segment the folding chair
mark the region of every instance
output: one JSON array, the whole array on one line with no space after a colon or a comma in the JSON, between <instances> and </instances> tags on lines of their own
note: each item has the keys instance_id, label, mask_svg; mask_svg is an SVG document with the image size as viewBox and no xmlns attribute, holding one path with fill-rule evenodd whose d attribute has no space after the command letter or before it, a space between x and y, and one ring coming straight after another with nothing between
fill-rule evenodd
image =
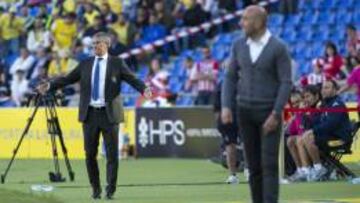
<instances>
[{"instance_id":1,"label":"folding chair","mask_svg":"<svg viewBox=\"0 0 360 203\"><path fill-rule=\"evenodd\" d=\"M356 136L358 131L360 127L360 122L354 122L352 126L352 131L351 135L352 137L351 142L345 143L343 141L339 140L332 140L328 141L328 148L326 149L320 149L320 155L324 165L328 169L328 173L325 175L324 179L331 179L331 175L335 170L337 177L348 179L356 177L355 173L348 168L348 167L341 163L341 158L345 155L347 155L352 154L351 147L353 141Z\"/></svg>"}]
</instances>

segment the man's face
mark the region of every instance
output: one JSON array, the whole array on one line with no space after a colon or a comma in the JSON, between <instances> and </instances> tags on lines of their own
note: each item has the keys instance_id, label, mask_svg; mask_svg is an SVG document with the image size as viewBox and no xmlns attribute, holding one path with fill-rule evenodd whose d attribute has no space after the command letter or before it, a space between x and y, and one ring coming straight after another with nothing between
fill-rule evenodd
<instances>
[{"instance_id":1,"label":"man's face","mask_svg":"<svg viewBox=\"0 0 360 203\"><path fill-rule=\"evenodd\" d=\"M317 97L316 99L316 96L309 92L304 92L303 96L304 98L304 102L305 106L310 107L314 105L315 105L315 104L318 99Z\"/></svg>"},{"instance_id":2,"label":"man's face","mask_svg":"<svg viewBox=\"0 0 360 203\"><path fill-rule=\"evenodd\" d=\"M203 51L204 58L208 59L211 58L211 53L209 48L204 48Z\"/></svg>"},{"instance_id":3,"label":"man's face","mask_svg":"<svg viewBox=\"0 0 360 203\"><path fill-rule=\"evenodd\" d=\"M93 39L93 43L94 51L95 55L100 56L102 56L107 53L108 47L108 45L103 41L96 38Z\"/></svg>"},{"instance_id":4,"label":"man's face","mask_svg":"<svg viewBox=\"0 0 360 203\"><path fill-rule=\"evenodd\" d=\"M336 95L336 89L333 84L333 83L329 81L325 81L322 86L322 90L321 91L323 98L328 98L332 97Z\"/></svg>"},{"instance_id":5,"label":"man's face","mask_svg":"<svg viewBox=\"0 0 360 203\"><path fill-rule=\"evenodd\" d=\"M249 36L253 35L256 30L256 24L255 17L251 14L252 13L248 11L250 10L245 10L245 11L242 16L240 23L243 30L246 35Z\"/></svg>"}]
</instances>

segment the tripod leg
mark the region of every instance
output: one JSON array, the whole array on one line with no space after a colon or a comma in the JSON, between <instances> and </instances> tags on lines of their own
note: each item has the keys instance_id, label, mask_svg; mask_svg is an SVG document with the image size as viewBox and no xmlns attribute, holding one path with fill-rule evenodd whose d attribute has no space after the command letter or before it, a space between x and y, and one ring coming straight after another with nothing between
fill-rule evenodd
<instances>
[{"instance_id":1,"label":"tripod leg","mask_svg":"<svg viewBox=\"0 0 360 203\"><path fill-rule=\"evenodd\" d=\"M5 183L5 180L8 173L10 169L18 151L24 138L28 132L35 116L39 106L38 96L36 96L35 101L36 101L36 105L34 110L28 120L27 125L26 125L24 130L13 152L12 158L11 159L5 171L1 176L1 182L2 184Z\"/></svg>"},{"instance_id":2,"label":"tripod leg","mask_svg":"<svg viewBox=\"0 0 360 203\"><path fill-rule=\"evenodd\" d=\"M58 155L56 139L56 136L58 132L57 130L57 126L55 124L54 116L52 111L53 105L51 101L52 100L47 99L46 101L45 99L46 106L45 111L47 122L48 134L49 132L52 147L52 151L54 164L55 168L55 172L49 172L49 178L51 182L63 182L66 180L62 176L60 172L60 167Z\"/></svg>"},{"instance_id":3,"label":"tripod leg","mask_svg":"<svg viewBox=\"0 0 360 203\"><path fill-rule=\"evenodd\" d=\"M75 175L75 174L72 169L68 156L67 151L63 137L62 132L55 107L55 105L51 105L50 113L52 121L54 132L56 132L56 135L58 135L58 139L59 139L62 151L64 156L65 162L69 175L71 181L74 181Z\"/></svg>"}]
</instances>

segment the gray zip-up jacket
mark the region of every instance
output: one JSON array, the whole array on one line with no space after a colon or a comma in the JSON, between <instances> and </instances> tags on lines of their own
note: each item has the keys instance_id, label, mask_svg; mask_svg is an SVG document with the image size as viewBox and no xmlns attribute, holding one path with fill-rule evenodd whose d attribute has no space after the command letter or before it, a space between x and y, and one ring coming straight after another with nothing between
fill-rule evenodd
<instances>
[{"instance_id":1,"label":"gray zip-up jacket","mask_svg":"<svg viewBox=\"0 0 360 203\"><path fill-rule=\"evenodd\" d=\"M279 115L280 115L289 97L292 85L291 76L291 60L285 44L279 39L273 36L271 36L267 44L266 44L259 57L254 63L251 60L249 47L246 42L246 38L237 39L233 44L230 57L223 84L222 99L222 107L226 107L230 109L235 100L238 107L261 109L272 109Z\"/></svg>"}]
</instances>

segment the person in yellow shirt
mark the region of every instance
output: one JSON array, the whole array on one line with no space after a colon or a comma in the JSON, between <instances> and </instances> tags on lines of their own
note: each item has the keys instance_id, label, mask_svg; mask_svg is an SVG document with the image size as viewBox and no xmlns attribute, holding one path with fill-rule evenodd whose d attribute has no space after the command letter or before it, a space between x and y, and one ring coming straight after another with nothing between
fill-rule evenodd
<instances>
[{"instance_id":1,"label":"person in yellow shirt","mask_svg":"<svg viewBox=\"0 0 360 203\"><path fill-rule=\"evenodd\" d=\"M0 57L5 57L9 55L10 53L14 54L19 52L19 38L24 31L24 21L25 20L20 17L16 16L16 9L15 7L11 7L9 11L10 12L5 13L0 16L0 42L1 50Z\"/></svg>"},{"instance_id":2,"label":"person in yellow shirt","mask_svg":"<svg viewBox=\"0 0 360 203\"><path fill-rule=\"evenodd\" d=\"M100 8L103 4L109 4L110 6L110 8L112 12L118 14L122 12L122 0L92 0L96 6ZM90 0L87 2L91 2Z\"/></svg>"},{"instance_id":3,"label":"person in yellow shirt","mask_svg":"<svg viewBox=\"0 0 360 203\"><path fill-rule=\"evenodd\" d=\"M88 27L94 25L95 17L100 15L98 11L93 7L95 7L93 3L87 2L89 3L85 3L84 6L85 11L84 16L85 19Z\"/></svg>"},{"instance_id":4,"label":"person in yellow shirt","mask_svg":"<svg viewBox=\"0 0 360 203\"><path fill-rule=\"evenodd\" d=\"M116 22L110 26L111 29L116 32L119 42L127 46L131 45L133 43L134 37L136 33L136 29L134 25L128 20L126 14L123 13L119 15L118 18L117 22Z\"/></svg>"},{"instance_id":5,"label":"person in yellow shirt","mask_svg":"<svg viewBox=\"0 0 360 203\"><path fill-rule=\"evenodd\" d=\"M48 77L51 78L65 75L75 68L78 63L76 60L70 57L70 51L65 49L58 52L53 52L52 55L52 60L50 61L47 73Z\"/></svg>"},{"instance_id":6,"label":"person in yellow shirt","mask_svg":"<svg viewBox=\"0 0 360 203\"><path fill-rule=\"evenodd\" d=\"M54 21L52 28L52 33L54 41L54 50L70 49L73 45L75 41L77 34L77 26L75 20L76 15L73 13L69 13L63 18L58 19Z\"/></svg>"}]
</instances>

